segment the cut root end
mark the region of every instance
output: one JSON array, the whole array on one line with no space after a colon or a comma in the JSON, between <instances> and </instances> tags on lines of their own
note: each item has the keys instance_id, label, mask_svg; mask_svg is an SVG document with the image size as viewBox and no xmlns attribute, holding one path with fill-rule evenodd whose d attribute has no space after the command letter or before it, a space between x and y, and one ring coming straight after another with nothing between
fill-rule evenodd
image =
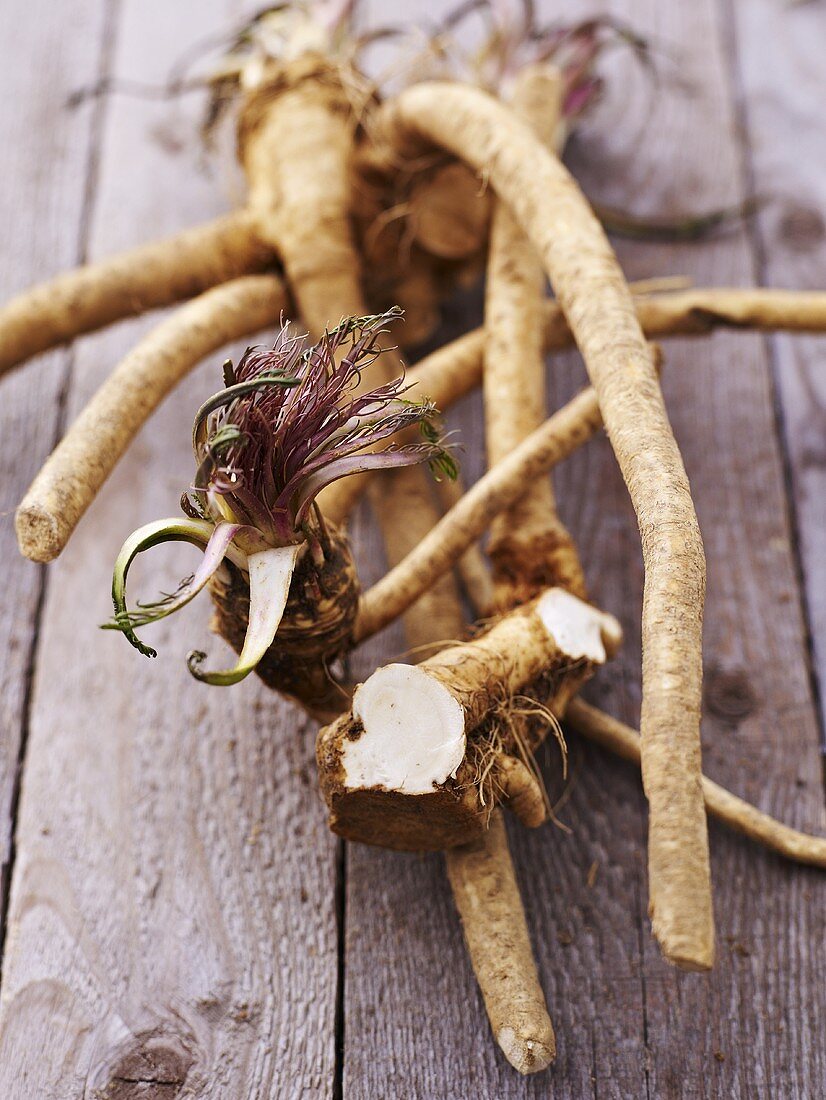
<instances>
[{"instance_id":1,"label":"cut root end","mask_svg":"<svg viewBox=\"0 0 826 1100\"><path fill-rule=\"evenodd\" d=\"M58 517L47 510L33 504L19 507L15 516L15 526L19 547L23 555L30 560L39 563L47 563L56 559L65 545L65 536Z\"/></svg>"}]
</instances>

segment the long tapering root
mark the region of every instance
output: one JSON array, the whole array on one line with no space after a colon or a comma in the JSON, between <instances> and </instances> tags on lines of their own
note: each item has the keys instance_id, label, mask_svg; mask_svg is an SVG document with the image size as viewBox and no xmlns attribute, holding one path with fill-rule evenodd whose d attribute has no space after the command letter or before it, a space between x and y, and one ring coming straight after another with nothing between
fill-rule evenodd
<instances>
[{"instance_id":1,"label":"long tapering root","mask_svg":"<svg viewBox=\"0 0 826 1100\"><path fill-rule=\"evenodd\" d=\"M555 1047L553 1028L539 981L501 815L494 810L489 827L475 843L451 849L446 854L448 876L462 924L468 950L494 1034L509 1061L522 1073L541 1072L554 1057ZM372 484L371 498L383 535L389 564L394 564L405 556L438 520L438 512L421 479L411 480L406 469L380 475ZM447 575L409 609L404 621L407 640L417 657L458 637L464 632L464 616L452 578ZM532 774L518 760L504 756L498 767L506 800L513 811L537 825L536 783ZM544 801L539 791L538 811L544 821ZM439 486L452 486L454 482L442 481Z\"/></svg>"},{"instance_id":2,"label":"long tapering root","mask_svg":"<svg viewBox=\"0 0 826 1100\"><path fill-rule=\"evenodd\" d=\"M33 561L48 562L59 555L91 502L143 424L172 389L204 357L230 341L276 323L287 302L282 280L274 274L242 277L212 289L181 308L144 338L124 359L87 404L33 482L16 513L16 531L21 552Z\"/></svg>"},{"instance_id":3,"label":"long tapering root","mask_svg":"<svg viewBox=\"0 0 826 1100\"><path fill-rule=\"evenodd\" d=\"M84 333L94 331L116 321L195 296L212 287L246 274L255 273L274 267L277 260L272 249L259 241L252 216L242 210L167 238L73 270L23 292L0 309L0 374L33 356Z\"/></svg>"},{"instance_id":4,"label":"long tapering root","mask_svg":"<svg viewBox=\"0 0 826 1100\"><path fill-rule=\"evenodd\" d=\"M545 421L546 415L545 370L543 352L544 273L534 247L503 202L495 204L489 246L485 306L485 358L483 375L488 463L494 466ZM520 499L492 523L488 549L493 565L496 608L503 611L532 598L539 590L558 584L585 599L586 589L581 564L570 535L557 514L553 490L548 477L537 479ZM551 149L558 134L563 92L562 74L553 66L539 65L527 67L514 81L513 110L530 125L544 145Z\"/></svg>"},{"instance_id":5,"label":"long tapering root","mask_svg":"<svg viewBox=\"0 0 826 1100\"><path fill-rule=\"evenodd\" d=\"M511 1064L523 1074L540 1072L554 1061L556 1051L555 1036L536 971L529 935L501 813L494 810L487 832L470 844L449 850L446 854L447 870L468 949L495 1037Z\"/></svg>"},{"instance_id":6,"label":"long tapering root","mask_svg":"<svg viewBox=\"0 0 826 1100\"><path fill-rule=\"evenodd\" d=\"M390 143L402 149L434 142L484 172L539 251L597 390L609 435L632 500L641 530L646 579L643 606L643 685L642 730L644 783L650 806L649 845L650 905L654 932L667 958L686 969L708 969L714 958L714 929L706 820L701 789L700 718L705 557L685 469L667 417L653 361L639 325L628 286L600 224L567 170L544 149L534 135L495 100L472 88L438 83L418 85L400 94L386 110L385 120Z\"/></svg>"}]
</instances>

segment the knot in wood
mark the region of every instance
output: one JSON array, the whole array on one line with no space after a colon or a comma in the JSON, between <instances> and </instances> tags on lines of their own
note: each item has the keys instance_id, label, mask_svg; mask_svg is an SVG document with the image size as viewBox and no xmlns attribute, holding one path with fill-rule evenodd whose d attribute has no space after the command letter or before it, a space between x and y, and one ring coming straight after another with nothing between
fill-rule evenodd
<instances>
[{"instance_id":1,"label":"knot in wood","mask_svg":"<svg viewBox=\"0 0 826 1100\"><path fill-rule=\"evenodd\" d=\"M708 710L716 716L729 721L737 722L745 718L756 709L758 700L746 673L741 670L726 670L714 668L707 674L705 688L705 701Z\"/></svg>"}]
</instances>

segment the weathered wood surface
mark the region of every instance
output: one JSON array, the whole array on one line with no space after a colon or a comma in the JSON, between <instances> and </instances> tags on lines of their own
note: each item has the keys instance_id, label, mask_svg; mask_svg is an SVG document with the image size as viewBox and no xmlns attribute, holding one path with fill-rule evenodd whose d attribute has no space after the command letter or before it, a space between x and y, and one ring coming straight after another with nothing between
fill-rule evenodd
<instances>
[{"instance_id":1,"label":"weathered wood surface","mask_svg":"<svg viewBox=\"0 0 826 1100\"><path fill-rule=\"evenodd\" d=\"M178 512L179 492L192 476L186 426L199 402L214 388L220 355L183 386L135 444L50 574L39 644L6 946L0 1033L0 1095L7 1098L166 1097L182 1094L210 1097L329 1096L333 1088L337 958L335 841L328 833L315 788L312 727L294 710L251 680L234 693L199 685L186 674L184 658L194 636L207 638L206 607L156 633L166 660L144 661L118 638L96 628L111 612L108 594L114 553L135 524ZM101 255L216 214L227 204L225 172L204 173L197 134L198 102L162 104L115 96L106 100L98 173L90 182L91 255ZM221 0L184 4L130 0L112 6L113 72L159 83L191 37L222 29L239 18L238 5ZM79 347L68 412L71 416L146 325L129 324ZM138 579L146 591L167 590L190 566L193 552L184 546L149 561ZM62 34L72 42L78 33L70 5L40 15L44 25L62 20ZM64 73L65 92L95 75L75 68ZM6 219L26 212L29 199L21 192ZM59 97L51 117L45 110L40 125L59 128ZM55 267L45 253L29 277ZM31 90L38 88L40 66L29 63ZM40 413L50 434L54 407ZM36 365L27 376L30 393L35 393ZM33 416L19 431L35 436ZM26 23L26 5L18 4L17 18Z\"/></svg>"},{"instance_id":2,"label":"weathered wood surface","mask_svg":"<svg viewBox=\"0 0 826 1100\"><path fill-rule=\"evenodd\" d=\"M46 0L24 5L4 5L0 13L0 41L4 42L0 105L0 131L3 141L3 169L0 173L0 208L3 226L0 294L4 300L48 269L76 264L85 249L85 193L96 136L95 114L90 105L54 125L68 94L79 84L95 81L101 61L104 19L103 0L83 0L73 7L76 33L68 36ZM2 431L0 435L0 462L3 472L0 494L0 556L3 562L3 598L0 604L0 729L0 904L5 912L11 857L18 760L27 722L28 693L44 572L19 557L11 517L15 505L54 443L70 353L60 351L40 358L36 385L21 375L2 382ZM49 65L32 60L49 57Z\"/></svg>"},{"instance_id":3,"label":"weathered wood surface","mask_svg":"<svg viewBox=\"0 0 826 1100\"><path fill-rule=\"evenodd\" d=\"M744 133L743 172L754 193L772 198L753 225L752 238L759 280L767 285L826 287L826 140L822 106L824 77L820 45L826 40L826 7L822 4L801 4L784 19L777 18L777 6L770 0L755 0L747 4L731 3L728 27L732 80ZM782 333L768 340L775 384L780 400L780 424L788 454L790 505L809 616L816 679L821 686L821 715L825 714L822 688L826 685L826 373L823 369L826 347L818 338L791 339Z\"/></svg>"},{"instance_id":4,"label":"weathered wood surface","mask_svg":"<svg viewBox=\"0 0 826 1100\"><path fill-rule=\"evenodd\" d=\"M635 771L572 738L572 782L561 815L573 831L510 832L560 1049L555 1070L532 1081L517 1078L494 1049L464 949L440 859L347 847L342 959L336 930L336 845L326 833L315 787L310 730L293 711L250 683L225 693L190 683L182 664L187 643L206 623L199 611L154 631L166 661L148 662L94 625L106 617L110 564L123 536L139 522L174 512L190 467L185 435L192 408L214 379L214 364L196 373L146 429L50 574L38 639L38 571L15 557L9 516L0 529L7 571L0 620L7 637L0 772L0 843L9 851L15 766L22 731L29 726L0 1003L0 1094L4 1097L429 1097L812 1097L826 1078L826 965L823 954L826 885L817 873L793 868L712 827L720 959L711 977L677 975L658 959L645 916L644 803ZM773 343L789 454L777 439L767 342L732 333L668 347L665 388L697 496L708 556L706 771L793 825L823 828L823 798L800 597L784 499L783 464L789 462L815 638L826 649L826 624L818 616L824 530L817 368L825 342L778 339ZM203 174L195 140L195 105L112 97L67 116L58 109L66 93L109 65L119 76L160 81L185 42L236 21L244 4L88 0L72 6L14 1L0 18L9 20L0 125L10 169L3 174L4 294L73 261L86 242L95 256L211 215L236 196L221 171ZM610 6L676 54L683 82L664 82L652 116L650 87L627 58L615 57L617 84L571 150L571 162L592 197L642 213L702 211L737 199L750 172L762 191L781 185L788 201L826 216L816 145L823 85L815 44L819 7L703 0L691 6L632 0ZM628 635L624 650L591 695L631 722L638 716L641 563L633 516L605 439L559 471L561 506L581 544L595 599L622 617ZM695 246L620 245L629 276L682 273L701 283L818 284L824 253L777 206L766 213L760 238L744 231ZM66 353L58 353L3 384L4 509L12 508L55 432ZM79 345L68 405L70 416L144 326L133 323ZM148 561L140 582L153 591L179 576L183 551ZM553 400L559 404L583 379L573 356L552 363ZM368 569L380 569L375 532L362 513L358 544ZM398 630L358 657L361 668L402 648ZM456 417L473 440L480 438L479 402L469 401ZM455 329L479 318L473 299L450 318ZM36 641L37 669L29 713L25 673ZM478 474L483 456L475 446L465 458L466 473ZM335 1026L339 962L344 979L341 1020ZM560 792L554 753L548 750L548 781ZM794 60L771 49L784 41ZM49 62L30 63L36 47Z\"/></svg>"}]
</instances>

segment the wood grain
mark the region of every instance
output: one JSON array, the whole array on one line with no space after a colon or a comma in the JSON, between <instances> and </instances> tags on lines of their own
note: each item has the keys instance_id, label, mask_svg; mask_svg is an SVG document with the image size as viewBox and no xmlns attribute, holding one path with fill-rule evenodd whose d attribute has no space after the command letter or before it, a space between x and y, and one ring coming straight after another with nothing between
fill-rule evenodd
<instances>
[{"instance_id":1,"label":"wood grain","mask_svg":"<svg viewBox=\"0 0 826 1100\"><path fill-rule=\"evenodd\" d=\"M46 0L12 0L0 9L0 39L4 44L4 63L0 72L0 129L3 151L3 170L0 176L3 263L0 267L0 297L7 298L54 265L67 266L78 262L86 244L83 218L96 116L89 105L73 113L64 111L65 99L77 85L95 81L101 63L104 17L104 0L78 0L72 18L77 33L65 36L63 26L52 17L53 6ZM3 563L3 598L0 604L0 701L0 913L5 911L12 854L13 812L17 789L18 758L25 733L27 700L44 573L18 556L13 526L13 509L54 442L70 352L61 351L42 358L33 369L37 375L9 377L0 384L0 463L3 473L0 495L0 553ZM32 59L49 57L48 66Z\"/></svg>"},{"instance_id":2,"label":"wood grain","mask_svg":"<svg viewBox=\"0 0 826 1100\"><path fill-rule=\"evenodd\" d=\"M820 288L826 285L826 139L823 128L823 70L820 45L826 38L826 8L818 4L800 4L780 13L770 0L756 0L748 4L727 4L732 84L738 99L740 122L747 137L742 164L747 187L770 200L751 228L759 281L768 285ZM826 718L823 694L826 683L826 370L826 341L818 337L795 338L781 334L768 339L775 385L780 401L783 437L787 454L793 531L802 567L813 650L815 678L820 688L821 726Z\"/></svg>"},{"instance_id":3,"label":"wood grain","mask_svg":"<svg viewBox=\"0 0 826 1100\"><path fill-rule=\"evenodd\" d=\"M193 472L188 440L193 411L221 378L219 352L187 381L147 426L51 571L39 651L17 843L0 1023L0 1096L12 1098L329 1096L333 1090L337 961L335 840L328 834L314 778L313 730L297 712L252 680L230 691L197 684L186 672L185 653L207 637L207 604L156 632L161 658L146 662L119 637L96 628L111 612L108 594L114 553L136 524L178 512L178 496ZM228 203L223 172L205 172L197 135L197 101L160 104L124 97L108 98L92 224L91 254L100 255L216 214ZM120 76L160 82L185 43L237 23L240 5L220 0L173 4L127 0L121 7L114 69ZM146 326L131 323L80 346L68 414L74 413ZM136 593L168 589L192 564L186 547L149 557L136 576ZM59 6L49 16L72 38L71 8Z\"/></svg>"}]
</instances>

